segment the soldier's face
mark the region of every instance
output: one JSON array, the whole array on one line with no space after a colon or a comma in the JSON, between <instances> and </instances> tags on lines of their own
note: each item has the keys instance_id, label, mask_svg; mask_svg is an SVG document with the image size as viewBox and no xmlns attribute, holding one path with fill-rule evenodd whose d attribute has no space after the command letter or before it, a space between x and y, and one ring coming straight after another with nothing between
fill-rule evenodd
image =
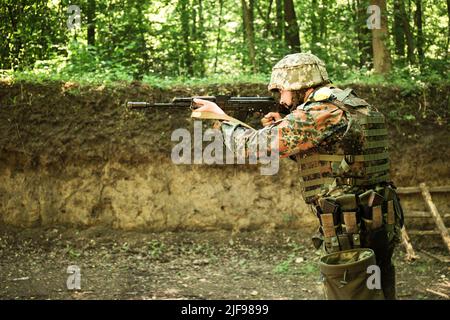
<instances>
[{"instance_id":1,"label":"soldier's face","mask_svg":"<svg viewBox=\"0 0 450 320\"><path fill-rule=\"evenodd\" d=\"M294 94L293 91L283 90L281 90L280 93L280 104L285 105L289 107L291 107L293 103L293 98Z\"/></svg>"}]
</instances>

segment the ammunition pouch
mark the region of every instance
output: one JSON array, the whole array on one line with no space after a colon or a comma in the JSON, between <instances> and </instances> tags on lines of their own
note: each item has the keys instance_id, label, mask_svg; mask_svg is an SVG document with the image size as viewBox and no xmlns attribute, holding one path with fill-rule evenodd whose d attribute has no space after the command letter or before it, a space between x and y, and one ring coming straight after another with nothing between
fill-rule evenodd
<instances>
[{"instance_id":1,"label":"ammunition pouch","mask_svg":"<svg viewBox=\"0 0 450 320\"><path fill-rule=\"evenodd\" d=\"M324 198L319 201L319 217L321 225L321 230L324 237L324 248L327 253L337 252L354 248L358 248L361 246L360 231L360 219L358 213L358 208L356 198L354 194L345 194L335 198Z\"/></svg>"},{"instance_id":2,"label":"ammunition pouch","mask_svg":"<svg viewBox=\"0 0 450 320\"><path fill-rule=\"evenodd\" d=\"M373 250L364 248L350 250L332 253L324 256L320 259L319 265L323 280L325 295L327 299L332 300L384 300L383 289L369 288L367 284L369 275L367 267L376 265L376 258Z\"/></svg>"},{"instance_id":3,"label":"ammunition pouch","mask_svg":"<svg viewBox=\"0 0 450 320\"><path fill-rule=\"evenodd\" d=\"M326 253L331 253L364 247L382 250L392 243L398 243L400 238L400 231L403 224L403 212L397 195L390 185L368 190L361 194L344 194L339 196L323 198L319 200L316 208L320 223L320 230L323 237L324 248Z\"/></svg>"},{"instance_id":4,"label":"ammunition pouch","mask_svg":"<svg viewBox=\"0 0 450 320\"><path fill-rule=\"evenodd\" d=\"M389 185L384 189L384 194L386 201L386 205L387 219L386 217L387 225L386 230L388 234L389 242L399 243L401 240L401 230L404 224L404 215L400 200L393 186Z\"/></svg>"}]
</instances>

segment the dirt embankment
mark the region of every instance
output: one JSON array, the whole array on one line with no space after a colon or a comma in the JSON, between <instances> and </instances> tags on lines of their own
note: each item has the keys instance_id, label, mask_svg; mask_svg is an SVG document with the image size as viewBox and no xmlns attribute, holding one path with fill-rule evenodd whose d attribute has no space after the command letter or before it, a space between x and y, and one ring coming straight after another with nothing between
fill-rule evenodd
<instances>
[{"instance_id":1,"label":"dirt embankment","mask_svg":"<svg viewBox=\"0 0 450 320\"><path fill-rule=\"evenodd\" d=\"M53 83L42 85L0 83L0 221L17 226L32 226L62 224L89 226L104 225L122 229L163 230L202 230L227 229L236 231L263 228L314 228L315 219L303 203L298 190L298 181L295 163L282 160L280 173L275 176L262 176L256 166L242 166L174 165L170 158L172 146L171 133L178 128L193 130L188 111L155 111L144 114L131 113L123 108L126 100L168 101L175 96L218 94L243 95L267 95L265 85L211 86L200 89L178 88L167 90L156 89L137 83L125 86L103 87L81 87L72 83ZM395 88L354 87L359 95L378 107L389 118L391 139L392 175L398 186L409 186L425 180L431 185L449 184L450 179L448 161L450 154L448 135L449 87L433 87L421 92L407 93Z\"/></svg>"}]
</instances>

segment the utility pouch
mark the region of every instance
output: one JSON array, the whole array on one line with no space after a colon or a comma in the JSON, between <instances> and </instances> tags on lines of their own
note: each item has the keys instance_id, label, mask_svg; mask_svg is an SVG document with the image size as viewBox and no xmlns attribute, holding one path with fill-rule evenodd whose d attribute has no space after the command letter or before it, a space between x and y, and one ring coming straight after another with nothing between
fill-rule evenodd
<instances>
[{"instance_id":1,"label":"utility pouch","mask_svg":"<svg viewBox=\"0 0 450 320\"><path fill-rule=\"evenodd\" d=\"M338 239L340 246L341 250L348 250L352 249L351 238L349 234L343 233L345 234L342 234L338 235Z\"/></svg>"},{"instance_id":2,"label":"utility pouch","mask_svg":"<svg viewBox=\"0 0 450 320\"><path fill-rule=\"evenodd\" d=\"M336 198L336 202L339 204L342 215L341 221L343 229L345 230L345 237L342 237L342 242L349 245L342 249L347 250L352 248L356 248L360 247L360 238L359 231L360 233L358 214L358 207L356 198L354 194L345 194Z\"/></svg>"},{"instance_id":3,"label":"utility pouch","mask_svg":"<svg viewBox=\"0 0 450 320\"><path fill-rule=\"evenodd\" d=\"M400 203L400 200L394 188L390 186L386 186L385 190L386 208L387 213L386 222L386 230L388 235L389 241L394 241L399 243L401 234L401 229L404 223L404 216L402 207Z\"/></svg>"},{"instance_id":4,"label":"utility pouch","mask_svg":"<svg viewBox=\"0 0 450 320\"><path fill-rule=\"evenodd\" d=\"M372 230L375 230L379 228L383 225L383 217L382 208L381 204L373 207L372 208Z\"/></svg>"},{"instance_id":5,"label":"utility pouch","mask_svg":"<svg viewBox=\"0 0 450 320\"><path fill-rule=\"evenodd\" d=\"M383 215L383 206L384 198L378 193L373 190L369 190L358 196L361 206L361 216L365 230L368 231L376 230L382 227L384 222Z\"/></svg>"},{"instance_id":6,"label":"utility pouch","mask_svg":"<svg viewBox=\"0 0 450 320\"><path fill-rule=\"evenodd\" d=\"M370 206L369 205L370 198L371 198L374 191L372 190L367 190L367 191L363 193L358 196L360 205L361 207L360 209L361 217L365 222L370 220L371 222L372 216L372 211Z\"/></svg>"},{"instance_id":7,"label":"utility pouch","mask_svg":"<svg viewBox=\"0 0 450 320\"><path fill-rule=\"evenodd\" d=\"M320 206L321 210L320 215L321 228L324 236L325 250L328 252L336 252L340 250L339 241L337 236L338 234L337 230L339 227L338 204L334 203L334 199L330 198L331 199L320 199Z\"/></svg>"},{"instance_id":8,"label":"utility pouch","mask_svg":"<svg viewBox=\"0 0 450 320\"><path fill-rule=\"evenodd\" d=\"M368 277L372 275L367 272L369 266L376 265L376 259L374 251L368 248L359 248L350 250L333 253L323 256L320 260L319 264L320 270L324 280L324 287L325 295L328 300L384 300L383 289L369 288L367 284Z\"/></svg>"},{"instance_id":9,"label":"utility pouch","mask_svg":"<svg viewBox=\"0 0 450 320\"><path fill-rule=\"evenodd\" d=\"M324 241L326 250L328 252L335 252L340 250L339 243L338 239L337 238L336 227L333 222L333 214L331 213L322 213L320 216L321 222L321 226L324 237Z\"/></svg>"}]
</instances>

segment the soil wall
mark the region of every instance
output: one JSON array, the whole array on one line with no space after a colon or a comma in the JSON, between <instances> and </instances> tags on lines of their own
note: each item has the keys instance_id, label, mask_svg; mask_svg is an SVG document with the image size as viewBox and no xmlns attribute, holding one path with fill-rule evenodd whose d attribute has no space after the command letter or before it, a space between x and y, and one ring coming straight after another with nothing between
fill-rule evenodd
<instances>
[{"instance_id":1,"label":"soil wall","mask_svg":"<svg viewBox=\"0 0 450 320\"><path fill-rule=\"evenodd\" d=\"M144 113L131 113L124 106L126 100L168 101L175 96L226 94L235 95L268 95L264 85L212 86L201 88L177 88L162 90L138 83L110 86L80 86L74 83L12 84L1 82L0 87L0 222L23 227L62 224L81 226L103 225L126 230L135 229L153 231L200 230L228 229L234 231L258 229L295 228L312 228L316 226L315 218L300 197L296 164L289 160L282 160L280 172L274 176L262 176L257 166L243 165L174 165L170 156L174 144L169 137L175 128L193 129L189 110L155 111ZM353 86L359 95L375 105L388 116L391 141L392 176L398 186L412 186L424 181L431 185L450 184L448 160L450 156L448 117L449 104L448 87L432 87L420 92L402 92L399 88ZM447 203L443 201L444 211L449 212Z\"/></svg>"}]
</instances>

